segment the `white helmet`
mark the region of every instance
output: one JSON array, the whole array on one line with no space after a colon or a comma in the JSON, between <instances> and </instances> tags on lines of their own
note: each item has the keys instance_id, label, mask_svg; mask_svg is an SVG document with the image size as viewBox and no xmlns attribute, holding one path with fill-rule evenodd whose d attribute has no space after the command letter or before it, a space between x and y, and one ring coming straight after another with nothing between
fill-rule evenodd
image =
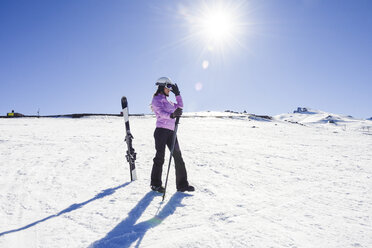
<instances>
[{"instance_id":1,"label":"white helmet","mask_svg":"<svg viewBox=\"0 0 372 248\"><path fill-rule=\"evenodd\" d=\"M162 77L160 78L156 81L156 85L160 86L164 86L166 87L170 86L170 87L174 85L170 78L166 77Z\"/></svg>"}]
</instances>

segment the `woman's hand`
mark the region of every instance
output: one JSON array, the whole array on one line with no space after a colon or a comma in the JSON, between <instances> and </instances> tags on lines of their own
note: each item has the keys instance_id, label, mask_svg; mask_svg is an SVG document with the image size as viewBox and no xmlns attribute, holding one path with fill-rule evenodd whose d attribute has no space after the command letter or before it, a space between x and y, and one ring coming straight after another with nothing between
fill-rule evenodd
<instances>
[{"instance_id":1,"label":"woman's hand","mask_svg":"<svg viewBox=\"0 0 372 248\"><path fill-rule=\"evenodd\" d=\"M171 89L171 90L176 96L180 95L180 92L178 87L177 84L174 84Z\"/></svg>"},{"instance_id":2,"label":"woman's hand","mask_svg":"<svg viewBox=\"0 0 372 248\"><path fill-rule=\"evenodd\" d=\"M183 112L182 108L178 108L169 116L173 119L177 117L180 117L181 116Z\"/></svg>"}]
</instances>

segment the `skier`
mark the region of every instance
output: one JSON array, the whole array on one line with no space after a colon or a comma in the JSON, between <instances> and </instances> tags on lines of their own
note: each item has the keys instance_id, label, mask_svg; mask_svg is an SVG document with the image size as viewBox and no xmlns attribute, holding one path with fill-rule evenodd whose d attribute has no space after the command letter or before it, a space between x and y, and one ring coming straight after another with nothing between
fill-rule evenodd
<instances>
[{"instance_id":1,"label":"skier","mask_svg":"<svg viewBox=\"0 0 372 248\"><path fill-rule=\"evenodd\" d=\"M170 150L171 148L175 125L175 118L182 115L183 102L177 84L173 84L169 78L165 77L162 77L157 80L156 84L158 88L153 97L151 106L157 118L156 127L154 134L155 142L156 154L153 160L153 165L151 175L151 190L164 193L165 189L162 185L161 175L162 177L162 169L164 162L166 144ZM187 178L187 174L185 166L177 139L174 147L173 156L175 162L176 180L177 191L183 192L188 191L193 191L195 190L193 186L189 185ZM177 103L175 104L167 100L170 91L175 94Z\"/></svg>"}]
</instances>

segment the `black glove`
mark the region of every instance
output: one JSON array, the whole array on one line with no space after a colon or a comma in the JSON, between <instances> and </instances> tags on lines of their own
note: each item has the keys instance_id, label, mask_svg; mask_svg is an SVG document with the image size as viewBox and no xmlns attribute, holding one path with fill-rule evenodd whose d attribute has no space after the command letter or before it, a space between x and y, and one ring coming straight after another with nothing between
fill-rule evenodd
<instances>
[{"instance_id":1,"label":"black glove","mask_svg":"<svg viewBox=\"0 0 372 248\"><path fill-rule=\"evenodd\" d=\"M174 84L171 89L171 90L176 96L180 95L180 92L178 87L177 84Z\"/></svg>"},{"instance_id":2,"label":"black glove","mask_svg":"<svg viewBox=\"0 0 372 248\"><path fill-rule=\"evenodd\" d=\"M177 117L180 117L181 116L183 112L182 108L178 108L169 116L173 119Z\"/></svg>"}]
</instances>

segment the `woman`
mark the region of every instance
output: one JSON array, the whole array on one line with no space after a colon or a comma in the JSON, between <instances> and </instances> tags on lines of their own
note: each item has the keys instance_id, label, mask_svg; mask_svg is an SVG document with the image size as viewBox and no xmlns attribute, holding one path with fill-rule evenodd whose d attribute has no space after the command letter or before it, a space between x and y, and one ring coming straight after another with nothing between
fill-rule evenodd
<instances>
[{"instance_id":1,"label":"woman","mask_svg":"<svg viewBox=\"0 0 372 248\"><path fill-rule=\"evenodd\" d=\"M157 82L158 88L153 97L151 106L157 118L156 127L154 134L155 142L156 154L153 160L154 163L152 168L151 177L151 189L158 192L163 193L165 189L162 185L162 180L161 180L165 154L165 149L166 145L171 150L175 124L175 118L182 115L183 102L177 85L172 83L170 79L166 77L161 77ZM175 163L177 191L183 192L188 191L194 191L194 187L188 184L187 175L185 166L177 139L176 139L173 155ZM177 103L175 104L166 100L171 90L175 94Z\"/></svg>"}]
</instances>

